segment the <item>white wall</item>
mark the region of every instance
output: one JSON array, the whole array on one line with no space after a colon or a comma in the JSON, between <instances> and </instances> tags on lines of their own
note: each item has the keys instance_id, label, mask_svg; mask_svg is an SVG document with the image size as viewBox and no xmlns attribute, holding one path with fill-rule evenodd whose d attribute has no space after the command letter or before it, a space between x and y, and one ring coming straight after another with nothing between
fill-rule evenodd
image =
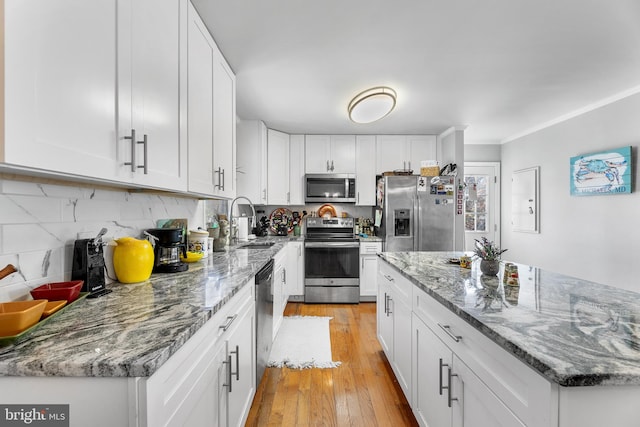
<instances>
[{"instance_id":1,"label":"white wall","mask_svg":"<svg viewBox=\"0 0 640 427\"><path fill-rule=\"evenodd\" d=\"M509 249L504 258L585 279L640 292L640 261L640 198L637 173L638 149L640 142L640 93L502 145L502 247ZM576 197L569 194L569 161L572 156L623 146L632 146L633 159L634 193L627 195L590 196ZM540 234L519 233L511 231L511 176L513 171L540 165Z\"/></svg>"},{"instance_id":2,"label":"white wall","mask_svg":"<svg viewBox=\"0 0 640 427\"><path fill-rule=\"evenodd\" d=\"M501 152L502 146L499 144L464 144L464 160L467 162L501 162Z\"/></svg>"},{"instance_id":3,"label":"white wall","mask_svg":"<svg viewBox=\"0 0 640 427\"><path fill-rule=\"evenodd\" d=\"M6 301L30 298L29 290L43 283L69 280L71 273L71 261L73 245L79 234L84 238L94 237L103 226L108 229L107 237L116 238L127 236L139 237L142 230L154 227L158 219L177 218L188 218L190 229L202 225L201 203L194 199L147 193L131 193L127 191L75 185L57 185L5 179L0 179L0 269L11 263L20 271L0 280L0 301Z\"/></svg>"}]
</instances>

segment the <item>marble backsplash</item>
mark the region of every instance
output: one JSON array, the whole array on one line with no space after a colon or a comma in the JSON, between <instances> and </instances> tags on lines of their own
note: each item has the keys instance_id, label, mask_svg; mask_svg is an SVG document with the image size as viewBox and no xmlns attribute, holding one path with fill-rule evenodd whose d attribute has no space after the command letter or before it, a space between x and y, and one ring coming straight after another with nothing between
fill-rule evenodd
<instances>
[{"instance_id":1,"label":"marble backsplash","mask_svg":"<svg viewBox=\"0 0 640 427\"><path fill-rule=\"evenodd\" d=\"M106 240L127 236L139 237L144 229L155 227L156 220L170 218L188 218L190 229L205 225L202 203L197 199L155 193L131 192L125 190L85 185L60 185L0 178L0 268L12 263L19 271L0 280L0 302L30 298L29 290L44 283L70 280L73 246L75 239L94 237L103 226L108 229ZM107 259L108 276L114 277L113 271ZM109 257L109 249L105 249L105 258Z\"/></svg>"}]
</instances>

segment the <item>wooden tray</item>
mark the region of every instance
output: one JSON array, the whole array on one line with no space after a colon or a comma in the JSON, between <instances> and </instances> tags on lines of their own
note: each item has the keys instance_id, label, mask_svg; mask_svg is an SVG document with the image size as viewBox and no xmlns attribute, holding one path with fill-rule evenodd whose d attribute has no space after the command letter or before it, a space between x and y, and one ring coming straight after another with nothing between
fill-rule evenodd
<instances>
[{"instance_id":1,"label":"wooden tray","mask_svg":"<svg viewBox=\"0 0 640 427\"><path fill-rule=\"evenodd\" d=\"M54 318L64 311L69 307L75 305L79 301L85 298L89 295L89 292L81 292L77 298L72 302L66 305L52 314L46 317L42 317L39 322L28 328L16 335L0 337L0 346L5 346L10 345L14 343L18 340L23 338L43 324L47 323L50 319Z\"/></svg>"}]
</instances>

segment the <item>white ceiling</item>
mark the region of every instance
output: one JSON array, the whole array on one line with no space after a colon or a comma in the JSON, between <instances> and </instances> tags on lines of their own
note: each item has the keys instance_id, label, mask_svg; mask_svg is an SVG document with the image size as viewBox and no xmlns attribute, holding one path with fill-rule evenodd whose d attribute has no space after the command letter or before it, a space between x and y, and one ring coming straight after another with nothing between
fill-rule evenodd
<instances>
[{"instance_id":1,"label":"white ceiling","mask_svg":"<svg viewBox=\"0 0 640 427\"><path fill-rule=\"evenodd\" d=\"M495 143L608 97L640 86L640 0L238 0L193 0L215 39L237 76L237 115L243 119L261 119L271 128L290 133L371 134L438 134L452 126L466 126L465 141ZM376 85L389 85L398 92L397 110L378 122L366 125L350 123L346 112L348 101L360 91Z\"/></svg>"}]
</instances>

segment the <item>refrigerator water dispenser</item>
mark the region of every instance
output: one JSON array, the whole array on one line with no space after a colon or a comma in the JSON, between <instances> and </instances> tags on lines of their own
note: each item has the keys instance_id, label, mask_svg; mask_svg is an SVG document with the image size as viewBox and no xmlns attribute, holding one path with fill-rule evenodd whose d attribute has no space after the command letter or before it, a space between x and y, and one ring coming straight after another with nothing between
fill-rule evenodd
<instances>
[{"instance_id":1,"label":"refrigerator water dispenser","mask_svg":"<svg viewBox=\"0 0 640 427\"><path fill-rule=\"evenodd\" d=\"M411 213L410 209L394 209L394 236L411 236Z\"/></svg>"}]
</instances>

